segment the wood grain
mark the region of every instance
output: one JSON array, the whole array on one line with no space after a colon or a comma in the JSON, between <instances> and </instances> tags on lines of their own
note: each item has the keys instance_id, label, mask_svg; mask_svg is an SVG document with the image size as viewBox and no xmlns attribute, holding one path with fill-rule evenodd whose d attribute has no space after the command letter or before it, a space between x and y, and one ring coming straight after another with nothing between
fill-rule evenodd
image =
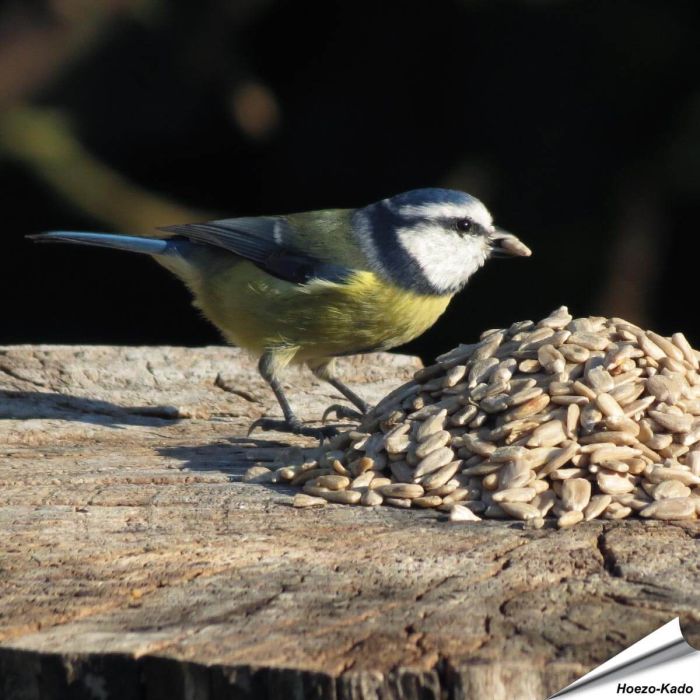
<instances>
[{"instance_id":1,"label":"wood grain","mask_svg":"<svg viewBox=\"0 0 700 700\"><path fill-rule=\"evenodd\" d=\"M700 573L697 524L595 521L566 530L529 531L514 522L447 523L437 513L330 505L322 509L292 509L290 488L243 483L240 476L253 464L280 464L302 458L314 441L269 433L245 437L250 420L277 408L248 357L231 348L142 348L11 346L0 350L0 698L27 700L73 698L307 698L544 698L679 614L690 643L700 643ZM377 354L342 361L345 379L372 402L408 378L419 363L414 358ZM291 371L285 381L301 416L316 419L338 396L308 373Z\"/></svg>"}]
</instances>

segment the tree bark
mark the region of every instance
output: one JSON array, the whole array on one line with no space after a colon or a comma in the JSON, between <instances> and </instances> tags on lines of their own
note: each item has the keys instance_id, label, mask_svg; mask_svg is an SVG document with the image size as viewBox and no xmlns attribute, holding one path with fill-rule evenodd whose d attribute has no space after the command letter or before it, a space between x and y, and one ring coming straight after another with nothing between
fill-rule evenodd
<instances>
[{"instance_id":1,"label":"tree bark","mask_svg":"<svg viewBox=\"0 0 700 700\"><path fill-rule=\"evenodd\" d=\"M700 642L700 580L696 523L594 521L566 530L526 530L513 521L450 524L437 512L330 505L321 509L293 509L290 487L242 482L241 477L250 465L280 466L310 454L315 441L270 433L246 434L250 421L266 413L279 413L252 360L233 348L0 347L0 698L28 700L71 698L211 699L228 698L514 698L543 699L678 615L690 642ZM378 354L340 361L342 377L372 403L409 377L419 364L415 358ZM312 419L340 397L305 371L290 371L284 382L301 417Z\"/></svg>"}]
</instances>

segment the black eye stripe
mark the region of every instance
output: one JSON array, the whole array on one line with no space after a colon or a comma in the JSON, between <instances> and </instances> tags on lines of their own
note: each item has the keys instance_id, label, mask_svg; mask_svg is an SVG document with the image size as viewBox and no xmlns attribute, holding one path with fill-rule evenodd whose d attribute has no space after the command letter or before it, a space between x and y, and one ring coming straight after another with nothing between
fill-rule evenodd
<instances>
[{"instance_id":1,"label":"black eye stripe","mask_svg":"<svg viewBox=\"0 0 700 700\"><path fill-rule=\"evenodd\" d=\"M451 217L449 218L443 218L440 223L446 228L457 232L461 234L486 235L486 231L482 225L466 217L457 218Z\"/></svg>"}]
</instances>

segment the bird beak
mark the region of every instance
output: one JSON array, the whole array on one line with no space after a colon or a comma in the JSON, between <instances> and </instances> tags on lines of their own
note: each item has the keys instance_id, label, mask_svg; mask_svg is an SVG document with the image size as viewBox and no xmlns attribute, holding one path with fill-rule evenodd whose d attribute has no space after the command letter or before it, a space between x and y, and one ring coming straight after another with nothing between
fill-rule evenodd
<instances>
[{"instance_id":1,"label":"bird beak","mask_svg":"<svg viewBox=\"0 0 700 700\"><path fill-rule=\"evenodd\" d=\"M495 228L489 237L489 242L491 246L492 256L500 258L519 256L529 257L533 252L521 241L514 235L501 229Z\"/></svg>"}]
</instances>

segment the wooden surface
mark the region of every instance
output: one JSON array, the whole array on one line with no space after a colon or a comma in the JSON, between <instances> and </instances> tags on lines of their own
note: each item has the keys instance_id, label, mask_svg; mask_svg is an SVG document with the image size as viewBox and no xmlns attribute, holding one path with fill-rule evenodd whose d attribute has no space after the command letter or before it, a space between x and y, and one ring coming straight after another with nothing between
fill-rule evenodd
<instances>
[{"instance_id":1,"label":"wooden surface","mask_svg":"<svg viewBox=\"0 0 700 700\"><path fill-rule=\"evenodd\" d=\"M597 521L566 530L530 531L513 522L449 524L435 513L329 505L321 510L293 510L289 488L240 482L246 467L302 458L300 447L314 442L277 434L244 435L250 420L276 407L249 359L232 349L131 348L13 346L0 350L0 698L48 698L357 698L544 698L678 614L691 643L700 643L700 566L697 524ZM418 362L399 356L373 355L341 362L348 383L372 401L409 377ZM307 373L291 371L286 380L301 415L315 419L337 396Z\"/></svg>"}]
</instances>

